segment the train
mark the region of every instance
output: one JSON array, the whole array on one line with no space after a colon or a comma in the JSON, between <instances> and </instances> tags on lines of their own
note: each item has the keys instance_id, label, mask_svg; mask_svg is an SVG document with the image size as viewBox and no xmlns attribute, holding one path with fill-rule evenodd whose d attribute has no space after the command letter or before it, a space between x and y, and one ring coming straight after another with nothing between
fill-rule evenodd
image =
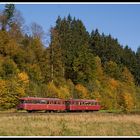
<instances>
[{"instance_id":1,"label":"train","mask_svg":"<svg viewBox=\"0 0 140 140\"><path fill-rule=\"evenodd\" d=\"M25 110L30 113L33 112L37 111L54 112L68 112L85 111L99 111L101 108L100 102L96 100L90 99L92 100L86 99L70 99L64 100L66 99L52 98L48 98L32 97L21 97L23 98L19 98L19 104L17 106L17 110Z\"/></svg>"}]
</instances>

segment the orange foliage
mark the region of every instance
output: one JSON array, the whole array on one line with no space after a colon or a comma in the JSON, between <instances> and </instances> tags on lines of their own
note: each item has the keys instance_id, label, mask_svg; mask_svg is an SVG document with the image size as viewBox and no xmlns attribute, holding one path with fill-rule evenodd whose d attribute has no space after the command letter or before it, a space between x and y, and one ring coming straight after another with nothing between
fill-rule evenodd
<instances>
[{"instance_id":1,"label":"orange foliage","mask_svg":"<svg viewBox=\"0 0 140 140\"><path fill-rule=\"evenodd\" d=\"M109 84L112 89L116 89L119 85L119 82L116 80L112 78L109 80Z\"/></svg>"},{"instance_id":2,"label":"orange foliage","mask_svg":"<svg viewBox=\"0 0 140 140\"><path fill-rule=\"evenodd\" d=\"M131 94L129 93L125 93L123 94L124 102L124 110L128 112L132 110L134 106L134 100Z\"/></svg>"}]
</instances>

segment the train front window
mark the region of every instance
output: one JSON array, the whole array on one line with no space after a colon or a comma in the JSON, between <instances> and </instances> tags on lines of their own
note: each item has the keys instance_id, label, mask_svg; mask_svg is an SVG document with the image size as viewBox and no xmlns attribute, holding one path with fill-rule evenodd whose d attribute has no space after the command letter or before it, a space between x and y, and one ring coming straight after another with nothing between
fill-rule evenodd
<instances>
[{"instance_id":1,"label":"train front window","mask_svg":"<svg viewBox=\"0 0 140 140\"><path fill-rule=\"evenodd\" d=\"M22 104L27 103L31 103L31 101L29 100L20 100L21 105Z\"/></svg>"},{"instance_id":2,"label":"train front window","mask_svg":"<svg viewBox=\"0 0 140 140\"><path fill-rule=\"evenodd\" d=\"M21 104L25 103L25 100L20 100L20 104Z\"/></svg>"}]
</instances>

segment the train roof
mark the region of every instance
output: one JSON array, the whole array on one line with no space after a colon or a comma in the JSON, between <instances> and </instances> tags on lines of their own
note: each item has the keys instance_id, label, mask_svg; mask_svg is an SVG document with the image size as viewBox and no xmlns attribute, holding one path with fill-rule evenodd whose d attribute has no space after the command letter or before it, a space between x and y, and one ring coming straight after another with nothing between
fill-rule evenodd
<instances>
[{"instance_id":1,"label":"train roof","mask_svg":"<svg viewBox=\"0 0 140 140\"><path fill-rule=\"evenodd\" d=\"M36 97L23 97L18 99L23 100L61 100L66 101L68 100L57 98L50 98ZM86 102L98 102L98 100L92 99L67 99L70 101L74 101L83 102L81 101Z\"/></svg>"},{"instance_id":2,"label":"train roof","mask_svg":"<svg viewBox=\"0 0 140 140\"><path fill-rule=\"evenodd\" d=\"M23 100L63 100L65 99L53 98L49 98L37 97L23 97L18 99Z\"/></svg>"},{"instance_id":3,"label":"train roof","mask_svg":"<svg viewBox=\"0 0 140 140\"><path fill-rule=\"evenodd\" d=\"M76 101L83 102L81 101L86 102L97 102L97 100L93 99L69 99L69 101Z\"/></svg>"}]
</instances>

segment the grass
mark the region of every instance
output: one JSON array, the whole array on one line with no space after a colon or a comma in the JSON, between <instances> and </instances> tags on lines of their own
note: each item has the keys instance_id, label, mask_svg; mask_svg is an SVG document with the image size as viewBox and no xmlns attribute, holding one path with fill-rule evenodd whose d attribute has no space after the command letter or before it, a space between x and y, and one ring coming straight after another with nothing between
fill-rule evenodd
<instances>
[{"instance_id":1,"label":"grass","mask_svg":"<svg viewBox=\"0 0 140 140\"><path fill-rule=\"evenodd\" d=\"M140 115L138 114L119 114L94 112L88 113L35 113L27 114L26 112L14 113L8 112L10 113L0 113L0 136L140 136Z\"/></svg>"}]
</instances>

